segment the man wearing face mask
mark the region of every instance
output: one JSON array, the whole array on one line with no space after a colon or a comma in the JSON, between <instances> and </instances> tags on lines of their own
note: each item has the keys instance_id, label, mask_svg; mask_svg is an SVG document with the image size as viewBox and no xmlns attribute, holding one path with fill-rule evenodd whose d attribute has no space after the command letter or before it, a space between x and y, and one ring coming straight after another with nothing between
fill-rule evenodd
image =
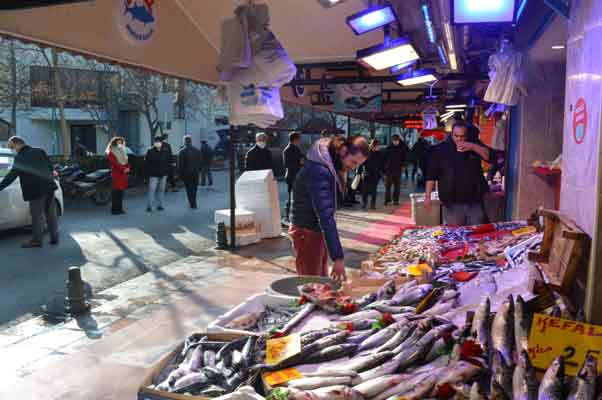
<instances>
[{"instance_id":1,"label":"man wearing face mask","mask_svg":"<svg viewBox=\"0 0 602 400\"><path fill-rule=\"evenodd\" d=\"M39 248L43 246L43 217L44 215L51 238L50 245L58 245L59 239L56 203L54 193L58 188L54 178L53 166L48 156L44 150L28 146L21 137L13 136L8 141L8 147L16 154L12 168L0 183L0 191L6 189L19 177L24 201L29 202L32 221L33 239L21 246L25 248Z\"/></svg>"},{"instance_id":2,"label":"man wearing face mask","mask_svg":"<svg viewBox=\"0 0 602 400\"><path fill-rule=\"evenodd\" d=\"M402 170L406 160L407 155L406 146L402 143L399 135L396 134L392 136L392 143L388 147L386 151L385 168L385 205L389 205L393 199L393 205L398 205L399 203L401 179ZM393 187L393 193L390 191Z\"/></svg>"},{"instance_id":3,"label":"man wearing face mask","mask_svg":"<svg viewBox=\"0 0 602 400\"><path fill-rule=\"evenodd\" d=\"M269 170L273 170L273 163L271 153L267 148L268 136L264 133L258 133L256 136L256 144L247 153L245 159L245 171Z\"/></svg>"},{"instance_id":4,"label":"man wearing face mask","mask_svg":"<svg viewBox=\"0 0 602 400\"><path fill-rule=\"evenodd\" d=\"M157 211L164 211L163 202L166 187L167 179L172 163L171 156L163 144L163 138L160 136L156 136L153 145L147 152L145 159L146 171L149 178L148 199L147 212L152 212L155 204L157 205Z\"/></svg>"}]
</instances>

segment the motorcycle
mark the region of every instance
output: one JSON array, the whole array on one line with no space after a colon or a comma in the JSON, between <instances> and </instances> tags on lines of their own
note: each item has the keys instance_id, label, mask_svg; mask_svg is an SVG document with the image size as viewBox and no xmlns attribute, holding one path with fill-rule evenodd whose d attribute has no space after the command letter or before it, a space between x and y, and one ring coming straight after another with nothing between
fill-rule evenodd
<instances>
[{"instance_id":1,"label":"motorcycle","mask_svg":"<svg viewBox=\"0 0 602 400\"><path fill-rule=\"evenodd\" d=\"M111 200L111 187L112 181L110 169L101 169L88 174L76 166L61 166L56 168L64 194L67 198L74 199L84 199L89 198L97 205L107 205Z\"/></svg>"}]
</instances>

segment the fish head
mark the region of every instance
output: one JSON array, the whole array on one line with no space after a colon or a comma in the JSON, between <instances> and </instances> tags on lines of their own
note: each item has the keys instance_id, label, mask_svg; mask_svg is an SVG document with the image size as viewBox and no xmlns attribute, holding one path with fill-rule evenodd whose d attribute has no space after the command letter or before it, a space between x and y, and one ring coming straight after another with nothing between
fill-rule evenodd
<instances>
[{"instance_id":1,"label":"fish head","mask_svg":"<svg viewBox=\"0 0 602 400\"><path fill-rule=\"evenodd\" d=\"M564 356L558 356L553 362L546 373L546 376L549 373L556 378L561 382L563 382L565 374Z\"/></svg>"},{"instance_id":2,"label":"fish head","mask_svg":"<svg viewBox=\"0 0 602 400\"><path fill-rule=\"evenodd\" d=\"M510 314L514 312L514 299L512 294L510 295L509 295L505 302L505 306Z\"/></svg>"},{"instance_id":3,"label":"fish head","mask_svg":"<svg viewBox=\"0 0 602 400\"><path fill-rule=\"evenodd\" d=\"M597 377L597 373L598 359L592 355L588 354L585 359L583 364L578 374L579 377L590 382L595 380Z\"/></svg>"},{"instance_id":4,"label":"fish head","mask_svg":"<svg viewBox=\"0 0 602 400\"><path fill-rule=\"evenodd\" d=\"M491 390L491 397L490 395L491 400L505 400L509 399L508 395L505 392L503 388L497 381L493 380L492 379Z\"/></svg>"},{"instance_id":5,"label":"fish head","mask_svg":"<svg viewBox=\"0 0 602 400\"><path fill-rule=\"evenodd\" d=\"M518 364L523 368L527 370L532 368L532 367L528 352L526 350L522 350L519 355Z\"/></svg>"}]
</instances>

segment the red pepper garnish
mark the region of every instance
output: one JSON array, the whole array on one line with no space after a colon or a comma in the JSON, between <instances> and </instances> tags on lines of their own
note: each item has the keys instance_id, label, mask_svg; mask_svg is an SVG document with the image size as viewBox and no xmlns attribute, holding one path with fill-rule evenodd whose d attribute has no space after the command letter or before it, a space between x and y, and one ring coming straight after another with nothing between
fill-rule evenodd
<instances>
[{"instance_id":1,"label":"red pepper garnish","mask_svg":"<svg viewBox=\"0 0 602 400\"><path fill-rule=\"evenodd\" d=\"M456 393L455 389L454 389L449 382L437 387L436 398L439 399L449 399L453 397Z\"/></svg>"},{"instance_id":2,"label":"red pepper garnish","mask_svg":"<svg viewBox=\"0 0 602 400\"><path fill-rule=\"evenodd\" d=\"M298 301L298 305L300 306L305 304L309 301L307 297L303 295L303 297L302 295Z\"/></svg>"},{"instance_id":3,"label":"red pepper garnish","mask_svg":"<svg viewBox=\"0 0 602 400\"><path fill-rule=\"evenodd\" d=\"M284 337L284 333L280 331L277 331L272 334L271 334L270 338L275 339L279 338Z\"/></svg>"},{"instance_id":4,"label":"red pepper garnish","mask_svg":"<svg viewBox=\"0 0 602 400\"><path fill-rule=\"evenodd\" d=\"M481 346L473 340L467 340L462 344L460 352L463 360L469 361L474 358L482 356L484 352Z\"/></svg>"},{"instance_id":5,"label":"red pepper garnish","mask_svg":"<svg viewBox=\"0 0 602 400\"><path fill-rule=\"evenodd\" d=\"M349 332L353 332L354 329L353 324L352 322L349 322L345 323L345 330Z\"/></svg>"},{"instance_id":6,"label":"red pepper garnish","mask_svg":"<svg viewBox=\"0 0 602 400\"><path fill-rule=\"evenodd\" d=\"M396 321L392 314L390 313L384 313L382 317L382 321L384 324L389 325L395 322Z\"/></svg>"}]
</instances>

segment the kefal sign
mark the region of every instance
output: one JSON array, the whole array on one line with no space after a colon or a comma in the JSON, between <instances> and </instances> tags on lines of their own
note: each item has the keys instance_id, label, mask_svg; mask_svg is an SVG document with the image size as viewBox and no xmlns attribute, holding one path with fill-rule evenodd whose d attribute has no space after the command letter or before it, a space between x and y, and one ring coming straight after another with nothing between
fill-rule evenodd
<instances>
[{"instance_id":1,"label":"kefal sign","mask_svg":"<svg viewBox=\"0 0 602 400\"><path fill-rule=\"evenodd\" d=\"M572 125L573 131L573 138L577 144L581 144L584 142L587 132L587 116L588 118L587 109L587 103L583 98L579 98L575 105L573 113Z\"/></svg>"},{"instance_id":2,"label":"kefal sign","mask_svg":"<svg viewBox=\"0 0 602 400\"><path fill-rule=\"evenodd\" d=\"M132 44L142 44L147 42L153 37L156 32L157 19L156 4L156 0L114 0L117 2L118 14L118 21L120 29Z\"/></svg>"}]
</instances>

